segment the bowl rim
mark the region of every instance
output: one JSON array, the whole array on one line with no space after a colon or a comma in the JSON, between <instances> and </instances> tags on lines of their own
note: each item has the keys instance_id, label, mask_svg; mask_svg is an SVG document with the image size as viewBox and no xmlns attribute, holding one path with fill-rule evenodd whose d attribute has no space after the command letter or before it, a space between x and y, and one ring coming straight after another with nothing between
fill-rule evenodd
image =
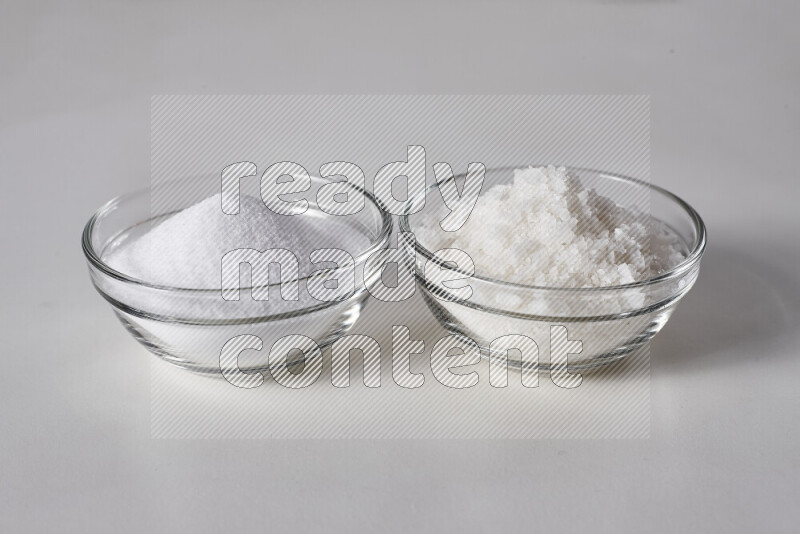
<instances>
[{"instance_id":1,"label":"bowl rim","mask_svg":"<svg viewBox=\"0 0 800 534\"><path fill-rule=\"evenodd\" d=\"M675 194L661 187L640 179L616 173L589 168L564 165L546 165L525 164L515 166L487 167L486 172L514 170L532 167L553 166L557 168L564 168L569 172L593 173L601 177L620 181L646 188L661 194L675 203L685 211L691 220L696 234L696 238L684 260L670 270L647 279L619 285L594 287L571 287L543 286L511 282L467 272L447 265L432 255L434 254L415 240L415 250L424 257L426 261L433 261L438 267L443 267L476 280L514 290L568 293L592 293L642 288L682 277L700 261L706 247L707 239L707 230L702 218L692 206ZM411 213L406 212L399 217L399 231L413 233L408 220ZM439 187L438 182L426 187L425 196ZM466 177L466 172L448 178L445 182L461 177Z\"/></svg>"},{"instance_id":2,"label":"bowl rim","mask_svg":"<svg viewBox=\"0 0 800 534\"><path fill-rule=\"evenodd\" d=\"M194 288L152 283L124 273L108 265L101 257L92 244L92 235L98 221L110 211L138 196L151 194L153 185L115 196L105 203L93 213L83 228L81 242L84 255L89 263L105 275L128 284L161 291L202 294L219 293L221 288ZM348 181L337 181L311 175L311 181L323 181L325 185L335 183L345 184L359 194L363 194L366 200L375 207L380 218L380 227L377 235L371 240L368 247L354 258L354 264L357 265L365 261L371 254L387 245L393 228L393 219L379 200L370 192ZM239 287L244 290L279 287L287 281L278 281L269 284ZM292 282L305 283L319 276L318 272L291 280ZM159 186L184 182L192 179L192 176L167 181ZM153 220L153 216L127 228L126 230ZM184 208L158 216L167 217L184 210ZM318 210L327 215L332 214Z\"/></svg>"}]
</instances>

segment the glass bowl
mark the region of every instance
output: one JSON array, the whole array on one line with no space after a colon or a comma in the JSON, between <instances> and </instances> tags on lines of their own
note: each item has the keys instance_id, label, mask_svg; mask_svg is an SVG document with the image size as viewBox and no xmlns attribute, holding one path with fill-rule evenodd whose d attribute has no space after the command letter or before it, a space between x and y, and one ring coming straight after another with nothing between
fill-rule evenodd
<instances>
[{"instance_id":1,"label":"glass bowl","mask_svg":"<svg viewBox=\"0 0 800 534\"><path fill-rule=\"evenodd\" d=\"M189 207L219 191L219 176L215 179L194 181L188 188L183 180L163 184L113 199L100 208L88 221L82 234L82 245L93 285L109 304L129 333L152 353L168 362L195 372L220 375L220 354L225 343L234 337L247 334L259 337L264 345L261 351L242 351L237 362L242 372L266 370L270 346L281 337L293 334L309 337L322 348L331 343L350 328L359 316L367 295L363 277L365 260L375 251L387 247L393 221L371 194L352 184L346 184L355 194L365 195L365 206L357 213L344 216L332 215L321 210L315 201L317 189L332 181L311 177L311 190L303 194L310 204L306 213L294 216L301 231L319 241L317 248L336 248L348 250L355 262L355 289L346 299L327 302L312 298L307 290L309 283L319 283L318 274L303 276L303 258L299 257L301 269L298 279L299 299L295 301L279 299L280 281L258 288L269 291L269 300L254 300L248 292L254 287L242 287L239 302L224 301L220 289L165 286L138 279L109 265L109 255L170 216ZM336 241L343 236L349 237L346 241ZM185 195L173 191L188 191ZM296 358L290 362L306 361Z\"/></svg>"},{"instance_id":2,"label":"glass bowl","mask_svg":"<svg viewBox=\"0 0 800 534\"><path fill-rule=\"evenodd\" d=\"M677 237L686 258L669 270L647 280L610 287L569 288L528 285L489 278L477 272L465 282L472 288L472 295L465 301L436 281L426 278L425 265L429 260L441 268L446 267L423 242L416 241L416 276L424 301L447 332L468 337L477 343L484 358L505 357L510 367L531 367L535 365L514 357L514 351L498 355L490 350L492 341L507 335L524 335L534 340L539 350L538 368L549 369L551 326L566 326L568 339L581 341L583 347L579 353L569 355L568 369L587 369L618 360L646 346L665 324L680 300L695 284L706 242L706 231L703 221L694 209L672 193L640 180L595 170L567 167L569 172L580 179L584 187L591 188L622 206L643 211L662 224ZM427 191L425 209L415 214L400 216L399 231L415 233L424 219L433 216L440 220L449 213L435 184ZM496 184L507 184L512 180L514 167L486 169L483 192Z\"/></svg>"}]
</instances>

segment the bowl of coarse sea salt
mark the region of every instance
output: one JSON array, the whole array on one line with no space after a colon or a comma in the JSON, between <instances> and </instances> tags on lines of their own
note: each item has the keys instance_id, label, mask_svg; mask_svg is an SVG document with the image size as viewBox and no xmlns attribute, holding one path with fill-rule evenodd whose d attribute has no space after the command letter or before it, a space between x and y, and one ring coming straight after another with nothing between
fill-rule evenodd
<instances>
[{"instance_id":1,"label":"bowl of coarse sea salt","mask_svg":"<svg viewBox=\"0 0 800 534\"><path fill-rule=\"evenodd\" d=\"M614 361L640 350L661 330L680 300L695 283L706 242L706 229L699 215L687 203L666 190L640 180L594 170L548 166L487 169L481 193L469 218L458 231L444 231L439 223L450 212L439 194L428 193L424 211L400 217L400 230L415 234L417 255L416 274L426 303L446 330L473 340L487 359L503 357L509 366L549 368L554 327L564 327L569 340L581 341L568 357L569 369L586 369ZM508 351L508 336L524 336L535 343L536 359L522 359L520 351ZM451 249L465 252L469 258L460 263L437 251ZM434 278L447 271L467 280L448 284Z\"/></svg>"},{"instance_id":2,"label":"bowl of coarse sea salt","mask_svg":"<svg viewBox=\"0 0 800 534\"><path fill-rule=\"evenodd\" d=\"M270 350L278 340L288 335L306 337L322 349L351 327L359 315L367 295L363 264L372 253L387 246L392 227L391 217L380 208L372 195L351 183L338 184L342 192L364 198L364 205L358 212L343 216L332 215L330 207L324 210L315 202L320 188L333 182L312 176L305 212L293 215L276 213L268 209L258 194L240 193L237 214L223 212L219 176L160 184L110 201L93 215L84 229L82 243L94 286L109 303L124 326L145 347L168 362L193 371L220 375L222 347L234 345L238 369L255 377L256 371L283 367L293 358L298 363L306 360L317 348L300 355L286 356L281 364L273 366ZM225 254L243 249L259 252L278 250L289 251L298 258L296 271L286 266L292 262L254 264L253 257L233 261L231 275L236 297L224 298ZM346 277L339 280L341 292L330 297L319 297L338 270ZM250 263L250 269L239 269L240 263Z\"/></svg>"}]
</instances>

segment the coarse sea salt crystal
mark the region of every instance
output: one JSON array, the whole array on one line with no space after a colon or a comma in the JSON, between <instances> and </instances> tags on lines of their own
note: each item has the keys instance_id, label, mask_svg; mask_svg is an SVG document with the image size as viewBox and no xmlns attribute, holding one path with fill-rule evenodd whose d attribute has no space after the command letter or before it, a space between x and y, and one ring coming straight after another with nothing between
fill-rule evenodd
<instances>
[{"instance_id":1,"label":"coarse sea salt crystal","mask_svg":"<svg viewBox=\"0 0 800 534\"><path fill-rule=\"evenodd\" d=\"M456 248L467 252L473 258L477 274L508 282L551 287L608 287L644 280L673 267L683 259L684 255L677 237L667 232L663 225L646 214L623 207L587 188L563 167L548 166L516 169L512 183L495 185L482 194L466 224L458 232L443 232L435 219L425 219L417 231L417 239L428 249Z\"/></svg>"},{"instance_id":2,"label":"coarse sea salt crystal","mask_svg":"<svg viewBox=\"0 0 800 534\"><path fill-rule=\"evenodd\" d=\"M448 248L460 249L471 256L477 276L538 288L510 288L504 284L484 283L476 284L468 302L438 300L439 311L458 332L464 332L485 349L502 336L524 335L538 343L540 362L551 362L552 326L567 326L569 339L580 341L580 350L570 356L570 365L580 366L612 361L641 346L662 325L669 311L647 308L675 293L669 284L644 285L604 291L569 291L562 288L607 288L644 280L674 267L684 259L684 244L671 230L645 212L647 204L638 212L621 206L586 187L563 168L541 167L515 170L512 183L492 186L482 194L466 224L458 232L444 232L436 219L423 216L416 232L419 244L432 251Z\"/></svg>"}]
</instances>

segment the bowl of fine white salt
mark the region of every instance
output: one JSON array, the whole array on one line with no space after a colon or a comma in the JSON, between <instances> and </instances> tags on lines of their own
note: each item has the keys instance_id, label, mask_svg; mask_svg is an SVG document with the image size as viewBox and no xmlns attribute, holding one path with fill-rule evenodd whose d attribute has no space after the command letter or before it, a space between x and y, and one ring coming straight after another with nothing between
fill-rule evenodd
<instances>
[{"instance_id":1,"label":"bowl of fine white salt","mask_svg":"<svg viewBox=\"0 0 800 534\"><path fill-rule=\"evenodd\" d=\"M415 233L417 258L416 274L424 299L441 324L451 333L467 337L477 344L485 358L502 357L511 366L549 368L554 331L563 336L563 326L569 340L581 341L568 357L569 369L585 369L612 362L643 349L665 324L679 302L696 281L706 242L706 228L697 212L674 194L644 181L595 170L549 166L487 169L481 193L469 218L457 231L444 231L439 223L450 212L438 192L429 191L424 211L400 217L400 230ZM524 337L534 342L536 359L516 357L522 352L509 350L508 340ZM442 272L464 280L442 284ZM468 256L444 255L449 248L459 250Z\"/></svg>"},{"instance_id":2,"label":"bowl of fine white salt","mask_svg":"<svg viewBox=\"0 0 800 534\"><path fill-rule=\"evenodd\" d=\"M387 246L393 221L369 192L349 183L336 184L348 198L363 198L363 206L356 213L338 214L328 205L316 203L320 188L333 182L312 176L310 189L305 194L308 209L298 214L274 213L257 194L240 193L237 213L224 212L218 176L169 182L111 200L93 215L83 231L82 244L94 287L111 305L118 318L135 339L160 358L191 371L220 375L223 346L236 349L233 355L240 371L254 376L260 371L302 362L339 337L351 327L359 315L366 298L364 263L372 253ZM281 363L272 365L276 342L287 336L302 336L316 345L298 343L302 350L283 355ZM242 253L225 265L227 254Z\"/></svg>"}]
</instances>

